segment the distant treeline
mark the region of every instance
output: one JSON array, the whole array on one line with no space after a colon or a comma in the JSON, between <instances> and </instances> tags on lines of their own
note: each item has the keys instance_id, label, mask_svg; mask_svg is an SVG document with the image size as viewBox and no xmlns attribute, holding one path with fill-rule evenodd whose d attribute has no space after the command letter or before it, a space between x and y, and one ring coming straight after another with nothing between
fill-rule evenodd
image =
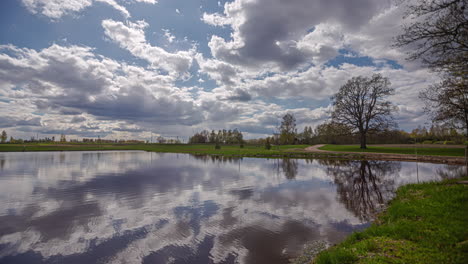
<instances>
[{"instance_id":1,"label":"distant treeline","mask_svg":"<svg viewBox=\"0 0 468 264\"><path fill-rule=\"evenodd\" d=\"M195 133L192 137L189 138L189 143L202 143L225 144L243 144L244 140L243 139L243 135L238 129L230 130L223 129L218 131L212 130L210 133L207 129L200 132Z\"/></svg>"},{"instance_id":2,"label":"distant treeline","mask_svg":"<svg viewBox=\"0 0 468 264\"><path fill-rule=\"evenodd\" d=\"M136 140L132 139L126 140L120 140L114 139L116 140L108 139L103 139L99 138L97 139L89 138L83 138L81 142L85 143L120 143L120 144L124 143L141 144L146 142L142 140ZM79 140L70 140L70 142L80 142Z\"/></svg>"},{"instance_id":3,"label":"distant treeline","mask_svg":"<svg viewBox=\"0 0 468 264\"><path fill-rule=\"evenodd\" d=\"M97 143L102 144L107 143L112 144L110 143L129 144L135 144L150 143L147 141L131 139L123 140L119 140L101 139L100 137L96 138L82 138L81 140L75 139L69 139L68 141L65 134L61 134L59 139L56 140L55 136L42 138L36 137L32 137L28 139L15 138L11 135L8 141L8 135L6 131L2 131L0 134L0 143L22 144L23 143L55 143L53 142L63 143L67 142L72 143ZM174 143L175 140L171 141L165 141L162 143L168 143L166 142ZM176 141L179 142L181 141Z\"/></svg>"},{"instance_id":4,"label":"distant treeline","mask_svg":"<svg viewBox=\"0 0 468 264\"><path fill-rule=\"evenodd\" d=\"M330 122L323 123L314 129L310 126L306 126L302 132L297 132L295 128L295 120L291 118L293 126L289 126L289 129L280 128L278 133L266 138L244 140L243 135L238 129L211 131L205 130L196 133L188 139L190 144L201 144L205 143L214 144L238 144L267 145L271 144L275 145L298 144L358 144L360 141L359 135L355 133L348 127L336 123ZM402 130L386 130L369 132L368 139L368 143L373 144L408 144L413 143L436 144L464 144L464 135L455 129L442 125L433 125L429 128L423 127L414 128L410 133ZM135 140L113 140L97 138L88 138L67 140L66 136L63 133L58 140L54 137L36 138L32 137L28 140L19 139L12 136L8 137L7 132L3 131L0 134L0 143L49 143L58 142L62 143L66 142L77 143L101 143L135 144L150 143L149 141ZM180 140L176 139L166 139L160 136L156 140L157 143L164 144L181 144Z\"/></svg>"},{"instance_id":5,"label":"distant treeline","mask_svg":"<svg viewBox=\"0 0 468 264\"><path fill-rule=\"evenodd\" d=\"M359 135L352 132L349 127L331 122L327 122L318 126L314 129L310 126L306 126L302 132L287 132L292 134L292 140L280 133L264 138L243 140L242 133L237 130L225 130L211 131L205 130L196 133L189 139L189 143L232 144L267 145L266 144L280 145L289 144L358 144L360 141ZM409 144L413 143L436 144L463 144L464 140L464 135L460 133L455 129L440 125L432 125L429 129L420 126L412 130L410 133L402 130L387 130L370 132L368 136L368 143L373 144Z\"/></svg>"},{"instance_id":6,"label":"distant treeline","mask_svg":"<svg viewBox=\"0 0 468 264\"><path fill-rule=\"evenodd\" d=\"M409 133L402 130L386 130L369 132L368 139L368 144L408 144L413 143L436 144L463 144L464 140L464 135L460 133L455 129L439 125L432 125L429 129L422 127L415 128ZM303 132L295 134L295 140L293 144L358 144L360 141L360 136L352 132L348 127L335 123L330 122L319 125L314 129L308 125L304 128ZM277 145L285 144L282 139L280 134L266 138L246 140L247 144L265 145L268 138L269 143Z\"/></svg>"}]
</instances>

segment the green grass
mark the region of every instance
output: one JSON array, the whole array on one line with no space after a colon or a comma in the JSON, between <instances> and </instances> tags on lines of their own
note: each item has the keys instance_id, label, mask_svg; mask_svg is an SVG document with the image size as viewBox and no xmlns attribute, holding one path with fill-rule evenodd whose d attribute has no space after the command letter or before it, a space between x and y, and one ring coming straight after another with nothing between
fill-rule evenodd
<instances>
[{"instance_id":1,"label":"green grass","mask_svg":"<svg viewBox=\"0 0 468 264\"><path fill-rule=\"evenodd\" d=\"M317 264L376 263L411 263L420 264L443 263L468 263L468 186L463 184L457 184L455 180L448 180L443 182L406 185L398 189L396 198L390 204L387 210L379 216L375 222L367 229L361 232L354 233L343 242L318 254L313 263Z\"/></svg>"},{"instance_id":2,"label":"green grass","mask_svg":"<svg viewBox=\"0 0 468 264\"><path fill-rule=\"evenodd\" d=\"M324 150L342 152L360 152L383 153L406 154L415 154L415 149L411 147L392 147L372 146L368 146L367 149L362 149L357 145L326 145L318 149ZM430 148L417 148L417 155L442 156L464 156L465 152L464 148L436 148L438 147Z\"/></svg>"},{"instance_id":3,"label":"green grass","mask_svg":"<svg viewBox=\"0 0 468 264\"><path fill-rule=\"evenodd\" d=\"M216 150L214 144L117 144L107 143L103 144L91 143L72 143L68 142L63 144L57 143L39 143L17 144L0 144L0 152L42 151L85 151L108 150L139 150L159 152L176 153L208 154L213 155L259 157L278 157L283 156L303 158L314 157L318 158L332 156L328 153L311 153L303 151L309 145L290 145L272 146L271 150L266 150L264 146L246 145L242 148L238 145L221 145L221 149ZM414 154L414 148L380 147L370 146L367 150L361 150L358 146L340 145L327 145L319 149L336 151L389 153ZM464 156L464 149L460 148L418 148L418 155L455 156ZM332 154L337 158L341 155Z\"/></svg>"},{"instance_id":4,"label":"green grass","mask_svg":"<svg viewBox=\"0 0 468 264\"><path fill-rule=\"evenodd\" d=\"M66 143L62 144L40 143L35 144L0 144L0 152L42 151L84 151L107 150L139 150L159 152L178 153L207 154L230 156L260 156L264 157L275 156L292 156L296 155L305 156L312 155L312 153L305 153L303 149L309 145L291 145L273 146L271 150L267 150L262 146L246 145L242 148L238 145L221 145L221 149L216 150L214 144L102 144Z\"/></svg>"}]
</instances>

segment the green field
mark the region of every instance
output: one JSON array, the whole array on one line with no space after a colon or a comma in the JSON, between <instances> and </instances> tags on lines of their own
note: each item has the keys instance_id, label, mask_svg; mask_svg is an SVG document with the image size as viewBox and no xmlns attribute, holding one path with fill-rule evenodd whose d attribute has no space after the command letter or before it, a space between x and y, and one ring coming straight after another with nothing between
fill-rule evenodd
<instances>
[{"instance_id":1,"label":"green field","mask_svg":"<svg viewBox=\"0 0 468 264\"><path fill-rule=\"evenodd\" d=\"M390 204L386 212L380 215L372 226L361 232L354 233L343 242L318 254L313 263L318 264L373 263L419 263L423 264L440 263L468 263L468 185L457 183L457 180L448 180L437 183L428 183L407 185L398 189L396 198Z\"/></svg>"},{"instance_id":2,"label":"green field","mask_svg":"<svg viewBox=\"0 0 468 264\"><path fill-rule=\"evenodd\" d=\"M176 153L209 154L231 156L259 156L266 157L297 155L305 156L309 154L304 152L304 149L309 145L292 145L272 146L271 150L267 150L262 146L246 145L242 148L238 145L221 145L221 149L216 150L215 145L209 144L112 144L68 143L60 144L38 143L36 144L0 144L0 152L42 151L85 151L108 150L139 150L159 152Z\"/></svg>"},{"instance_id":3,"label":"green field","mask_svg":"<svg viewBox=\"0 0 468 264\"><path fill-rule=\"evenodd\" d=\"M359 152L382 153L407 154L415 154L415 147L402 147L372 146L368 146L367 149L362 149L357 145L326 145L318 149L324 150L342 152ZM438 147L430 148L425 147L423 148L415 146L417 147L417 155L444 156L459 156L461 157L465 155L465 151L464 148L456 147L448 147L442 148Z\"/></svg>"},{"instance_id":4,"label":"green field","mask_svg":"<svg viewBox=\"0 0 468 264\"><path fill-rule=\"evenodd\" d=\"M330 153L312 153L303 151L309 145L290 145L272 146L271 150L266 150L264 146L252 145L246 145L242 148L238 145L221 145L221 149L216 150L214 144L123 144L105 143L101 144L95 143L74 143L68 142L66 143L38 143L16 144L0 144L0 152L44 151L86 151L109 150L138 150L159 152L174 153L211 154L212 155L264 157L277 157L286 156L302 158L303 157L325 157L330 156ZM369 146L368 149L362 150L356 145L325 145L319 149L340 152L363 152L386 153L409 154L415 154L415 149L410 147L395 147ZM418 155L445 156L464 156L464 148L425 148L418 148Z\"/></svg>"}]
</instances>

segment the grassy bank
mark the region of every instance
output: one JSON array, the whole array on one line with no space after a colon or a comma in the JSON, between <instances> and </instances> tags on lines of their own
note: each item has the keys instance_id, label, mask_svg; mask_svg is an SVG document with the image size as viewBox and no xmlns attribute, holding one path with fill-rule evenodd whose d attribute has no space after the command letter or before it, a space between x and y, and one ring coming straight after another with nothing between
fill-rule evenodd
<instances>
[{"instance_id":1,"label":"grassy bank","mask_svg":"<svg viewBox=\"0 0 468 264\"><path fill-rule=\"evenodd\" d=\"M396 198L390 204L387 210L378 217L374 224L366 230L352 234L348 239L338 245L321 252L314 261L315 264L378 263L468 263L468 185L456 183L458 180L448 180L437 183L428 183L407 185L398 189Z\"/></svg>"},{"instance_id":2,"label":"grassy bank","mask_svg":"<svg viewBox=\"0 0 468 264\"><path fill-rule=\"evenodd\" d=\"M324 150L342 152L359 152L382 153L405 154L415 154L415 147L400 147L374 146L370 146L366 149L362 149L357 145L326 145L318 149ZM417 148L417 155L442 156L452 156L461 157L465 155L465 151L464 148L457 147L451 148L450 147L444 148L436 148L438 147L430 148L425 147L423 148L418 147L415 145Z\"/></svg>"},{"instance_id":3,"label":"grassy bank","mask_svg":"<svg viewBox=\"0 0 468 264\"><path fill-rule=\"evenodd\" d=\"M320 149L332 150L337 152L310 152L303 150L309 145L288 145L274 146L269 150L265 149L264 146L252 145L246 145L242 148L238 145L221 145L221 149L215 149L214 144L138 144L104 143L100 144L96 143L68 143L39 143L17 144L0 144L0 152L18 152L41 151L96 151L119 150L137 150L170 153L188 153L198 155L215 155L226 156L276 158L280 157L299 158L321 158L344 159L367 159L371 158L360 154L361 150L356 146L326 145ZM419 148L418 154L423 155L430 155L425 158L425 162L437 162L457 164L463 164L461 160L453 161L447 161L443 156L451 156L455 158L463 156L463 149L457 148ZM364 152L414 154L414 149L405 147L382 147L372 146ZM347 154L346 151L355 151L355 154ZM399 160L406 160L400 156ZM410 155L408 160L413 160Z\"/></svg>"},{"instance_id":4,"label":"grassy bank","mask_svg":"<svg viewBox=\"0 0 468 264\"><path fill-rule=\"evenodd\" d=\"M221 149L215 149L215 146L211 144L99 144L69 143L61 144L39 143L37 144L0 144L0 152L42 151L85 151L108 150L139 150L159 152L174 153L209 154L229 156L259 156L263 157L286 156L312 156L312 153L305 153L304 150L308 145L291 145L273 146L271 150L267 150L262 146L246 145L242 148L238 145L221 145Z\"/></svg>"}]
</instances>

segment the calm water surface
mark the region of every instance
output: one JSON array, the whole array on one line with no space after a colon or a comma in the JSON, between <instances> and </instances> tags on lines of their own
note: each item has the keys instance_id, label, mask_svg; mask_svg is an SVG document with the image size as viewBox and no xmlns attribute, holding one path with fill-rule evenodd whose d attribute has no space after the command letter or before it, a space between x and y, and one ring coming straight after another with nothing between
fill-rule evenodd
<instances>
[{"instance_id":1,"label":"calm water surface","mask_svg":"<svg viewBox=\"0 0 468 264\"><path fill-rule=\"evenodd\" d=\"M374 213L380 210L387 201L392 198L397 187L406 183L441 179L451 177L458 167L420 163L416 174L416 163L379 161L348 161L273 159L216 159L212 157L197 157L186 154L162 154L142 152L43 152L39 153L0 153L0 263L245 263L286 263L301 252L304 246L318 240L332 244L340 241L352 232L367 227Z\"/></svg>"}]
</instances>

